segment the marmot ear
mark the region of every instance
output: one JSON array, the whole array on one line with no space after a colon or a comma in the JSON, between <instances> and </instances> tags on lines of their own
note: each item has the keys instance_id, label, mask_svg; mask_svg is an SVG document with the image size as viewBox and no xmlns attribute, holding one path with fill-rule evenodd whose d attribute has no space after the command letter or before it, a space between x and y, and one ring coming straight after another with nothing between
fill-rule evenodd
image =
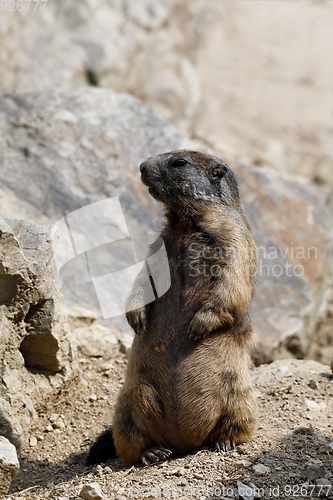
<instances>
[{"instance_id":1,"label":"marmot ear","mask_svg":"<svg viewBox=\"0 0 333 500\"><path fill-rule=\"evenodd\" d=\"M215 179L222 179L227 172L227 168L225 165L219 164L215 164L212 171L212 177Z\"/></svg>"}]
</instances>

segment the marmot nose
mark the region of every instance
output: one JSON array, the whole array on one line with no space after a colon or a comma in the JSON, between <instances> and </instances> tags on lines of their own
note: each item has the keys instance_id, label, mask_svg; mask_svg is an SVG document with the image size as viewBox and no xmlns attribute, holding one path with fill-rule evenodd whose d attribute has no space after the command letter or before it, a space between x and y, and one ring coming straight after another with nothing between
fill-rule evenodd
<instances>
[{"instance_id":1,"label":"marmot nose","mask_svg":"<svg viewBox=\"0 0 333 500\"><path fill-rule=\"evenodd\" d=\"M143 162L140 164L140 168L139 166L141 174L145 174L144 173L146 169L146 164L147 163Z\"/></svg>"}]
</instances>

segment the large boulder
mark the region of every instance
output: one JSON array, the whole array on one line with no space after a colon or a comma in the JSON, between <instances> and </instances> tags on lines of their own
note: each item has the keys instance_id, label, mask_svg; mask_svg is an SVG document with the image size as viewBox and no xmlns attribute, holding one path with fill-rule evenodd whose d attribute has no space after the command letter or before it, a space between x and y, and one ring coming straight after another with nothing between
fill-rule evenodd
<instances>
[{"instance_id":1,"label":"large boulder","mask_svg":"<svg viewBox=\"0 0 333 500\"><path fill-rule=\"evenodd\" d=\"M328 0L305 2L300 10L298 2L198 2L191 0L108 0L73 0L69 2L59 1L25 4L22 12L11 13L8 2L1 14L0 47L0 91L54 88L70 89L90 85L130 92L143 100L185 132L201 137L244 162L270 165L281 171L305 175L319 182L329 182L333 187L332 160L332 95L333 65L327 63L331 58L333 4Z\"/></svg>"},{"instance_id":2,"label":"large boulder","mask_svg":"<svg viewBox=\"0 0 333 500\"><path fill-rule=\"evenodd\" d=\"M178 21L189 22L188 0L165 0L161 2L150 0L100 2L99 0L73 0L70 4L58 1L45 5L41 3L32 14L24 10L23 15L14 16L4 10L2 17L2 29L0 33L0 58L3 63L0 68L0 91L54 88L71 89L83 86L100 86L120 91L127 90L142 98L155 107L168 118L175 117L186 126L193 116L200 98L199 79L190 54L181 49L189 37L180 28Z\"/></svg>"},{"instance_id":3,"label":"large boulder","mask_svg":"<svg viewBox=\"0 0 333 500\"><path fill-rule=\"evenodd\" d=\"M17 447L26 439L31 424L37 416L36 410L74 378L77 373L76 352L71 342L67 321L67 311L64 303L60 284L52 279L53 257L52 225L38 225L29 221L0 219L0 382L0 435L7 437Z\"/></svg>"},{"instance_id":4,"label":"large boulder","mask_svg":"<svg viewBox=\"0 0 333 500\"><path fill-rule=\"evenodd\" d=\"M9 487L11 482L17 474L19 470L19 464L16 450L15 446L8 441L4 436L0 436L0 498L3 498L8 492Z\"/></svg>"},{"instance_id":5,"label":"large boulder","mask_svg":"<svg viewBox=\"0 0 333 500\"><path fill-rule=\"evenodd\" d=\"M268 362L290 356L301 358L312 356L328 365L333 356L332 336L333 244L333 206L329 203L329 190L300 180L280 177L270 169L256 168L230 162L238 179L245 211L249 219L259 251L259 265L257 289L251 308L251 313L259 339L259 344L255 356L257 363Z\"/></svg>"},{"instance_id":6,"label":"large boulder","mask_svg":"<svg viewBox=\"0 0 333 500\"><path fill-rule=\"evenodd\" d=\"M101 316L99 301L90 277L90 270L99 276L134 263L126 260L126 250L119 245L108 247L92 243L97 230L108 228L107 232L112 236L113 222L110 217L114 206L124 213L120 235L138 234L141 245L146 245L147 233L158 228L157 219L161 212L161 206L149 196L138 175L138 164L148 156L180 147L183 139L173 126L158 119L150 108L129 94L117 94L109 90L89 88L71 92L48 91L7 95L0 98L0 134L2 145L0 152L0 212L4 217L33 219L37 222L60 222L60 247L67 223L80 233L78 237L81 243L85 239L85 248L97 247L88 254L92 261L88 270L85 253L77 246L78 257L62 268L60 275L64 282L63 290L67 305L71 307L79 306L95 310ZM113 253L116 252L117 264L115 270ZM120 319L120 326L127 328L126 322ZM63 218L72 213L66 223Z\"/></svg>"},{"instance_id":7,"label":"large boulder","mask_svg":"<svg viewBox=\"0 0 333 500\"><path fill-rule=\"evenodd\" d=\"M19 93L0 98L0 136L2 141L0 179L0 212L7 217L32 218L38 222L58 222L61 235L66 235L64 251L70 250L67 257L60 254L60 272L66 304L91 309L102 319L100 304L92 280L92 275L99 277L134 264L144 258L143 248L151 237L148 233L159 229L156 221L162 217L162 206L150 197L140 180L138 165L146 157L191 144L185 141L173 126L157 118L150 108L133 96L115 93L105 89L81 89L73 92L52 91ZM330 361L331 315L332 223L333 205L327 189L294 179L281 177L269 169L230 162L239 181L245 211L249 218L260 253L258 285L251 312L259 338L259 346L254 358L258 363L286 356L302 357L311 355L326 363ZM140 252L130 256L133 246L127 235L138 237ZM122 316L106 322L130 331ZM115 207L123 210L114 226L110 214ZM201 144L195 144L196 148L207 149ZM106 234L113 241L103 240Z\"/></svg>"}]
</instances>

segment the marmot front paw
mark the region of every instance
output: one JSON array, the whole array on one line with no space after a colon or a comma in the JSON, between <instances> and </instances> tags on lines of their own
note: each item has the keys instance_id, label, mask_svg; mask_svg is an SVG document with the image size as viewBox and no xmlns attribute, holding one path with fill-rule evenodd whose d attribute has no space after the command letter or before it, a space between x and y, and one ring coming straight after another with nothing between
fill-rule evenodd
<instances>
[{"instance_id":1,"label":"marmot front paw","mask_svg":"<svg viewBox=\"0 0 333 500\"><path fill-rule=\"evenodd\" d=\"M206 311L198 311L193 318L188 329L187 334L190 339L194 341L198 341L207 337L210 333L218 328L222 328L227 331L233 326L234 320L231 314L227 311L222 311L220 315L217 315L213 310L208 310Z\"/></svg>"},{"instance_id":2,"label":"marmot front paw","mask_svg":"<svg viewBox=\"0 0 333 500\"><path fill-rule=\"evenodd\" d=\"M203 313L197 313L193 318L188 329L187 334L190 339L194 341L197 341L206 337L210 334L211 330L210 326L207 322L205 318L205 314Z\"/></svg>"},{"instance_id":3,"label":"marmot front paw","mask_svg":"<svg viewBox=\"0 0 333 500\"><path fill-rule=\"evenodd\" d=\"M136 334L140 335L141 333L144 334L146 330L147 326L147 321L146 308L145 306L135 310L127 312L126 315L127 320L129 324L133 329Z\"/></svg>"}]
</instances>

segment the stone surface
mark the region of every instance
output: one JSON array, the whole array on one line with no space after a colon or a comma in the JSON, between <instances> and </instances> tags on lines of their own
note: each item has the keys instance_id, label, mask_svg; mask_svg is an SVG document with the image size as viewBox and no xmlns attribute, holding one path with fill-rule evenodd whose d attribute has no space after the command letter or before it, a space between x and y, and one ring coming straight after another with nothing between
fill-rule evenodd
<instances>
[{"instance_id":1,"label":"stone surface","mask_svg":"<svg viewBox=\"0 0 333 500\"><path fill-rule=\"evenodd\" d=\"M257 287L251 309L251 313L260 342L257 362L268 362L274 359L292 356L300 358L310 356L328 364L332 355L332 332L329 328L331 321L332 296L333 242L333 210L327 201L328 190L296 179L279 177L269 168L255 168L230 162L239 182L244 208L252 228L259 252L259 266Z\"/></svg>"},{"instance_id":2,"label":"stone surface","mask_svg":"<svg viewBox=\"0 0 333 500\"><path fill-rule=\"evenodd\" d=\"M240 481L237 481L238 491L239 497L244 500L254 500L255 496L255 490L249 486L245 484Z\"/></svg>"},{"instance_id":3,"label":"stone surface","mask_svg":"<svg viewBox=\"0 0 333 500\"><path fill-rule=\"evenodd\" d=\"M265 475L270 471L269 467L266 466L262 464L257 464L252 467L252 468L255 474L260 476L261 475Z\"/></svg>"},{"instance_id":4,"label":"stone surface","mask_svg":"<svg viewBox=\"0 0 333 500\"><path fill-rule=\"evenodd\" d=\"M313 464L306 468L306 475L309 480L312 481L323 478L325 478L326 470L323 464Z\"/></svg>"},{"instance_id":5,"label":"stone surface","mask_svg":"<svg viewBox=\"0 0 333 500\"><path fill-rule=\"evenodd\" d=\"M53 255L51 229L51 225L38 225L29 221L0 219L0 285L1 289L0 312L1 323L0 362L0 435L5 436L17 446L27 437L30 426L36 416L36 409L72 379L76 374L76 354L70 338L67 321L67 313L59 283L52 279Z\"/></svg>"},{"instance_id":6,"label":"stone surface","mask_svg":"<svg viewBox=\"0 0 333 500\"><path fill-rule=\"evenodd\" d=\"M7 494L9 487L11 482L17 474L19 470L19 464L18 460L15 446L8 441L4 436L0 436L0 499Z\"/></svg>"},{"instance_id":7,"label":"stone surface","mask_svg":"<svg viewBox=\"0 0 333 500\"><path fill-rule=\"evenodd\" d=\"M79 495L80 497L85 499L86 500L102 500L104 497L100 487L98 483L94 482L89 484L84 485L80 491Z\"/></svg>"},{"instance_id":8,"label":"stone surface","mask_svg":"<svg viewBox=\"0 0 333 500\"><path fill-rule=\"evenodd\" d=\"M158 227L157 220L161 214L160 205L148 196L138 174L138 164L148 156L180 147L182 138L175 128L157 118L149 108L137 99L127 94L117 94L109 90L89 88L68 93L55 91L29 93L0 98L0 131L4 146L0 154L0 195L0 212L9 217L30 218L41 223L46 221L54 223L65 215L96 202L118 197L129 233L137 236L138 244L147 249L147 234ZM65 284L63 290L67 307L78 306L95 311L101 319L101 308L87 266L85 255L81 254L62 268L59 275ZM90 268L96 277L135 263L132 243L125 240L93 249L89 252ZM101 226L100 213L96 213L89 227L92 234L82 235L92 241L94 229ZM121 326L126 328L126 323L122 321Z\"/></svg>"},{"instance_id":9,"label":"stone surface","mask_svg":"<svg viewBox=\"0 0 333 500\"><path fill-rule=\"evenodd\" d=\"M302 406L303 409L308 410L314 410L316 411L320 409L320 405L316 402L308 399L305 399L301 406Z\"/></svg>"}]
</instances>

